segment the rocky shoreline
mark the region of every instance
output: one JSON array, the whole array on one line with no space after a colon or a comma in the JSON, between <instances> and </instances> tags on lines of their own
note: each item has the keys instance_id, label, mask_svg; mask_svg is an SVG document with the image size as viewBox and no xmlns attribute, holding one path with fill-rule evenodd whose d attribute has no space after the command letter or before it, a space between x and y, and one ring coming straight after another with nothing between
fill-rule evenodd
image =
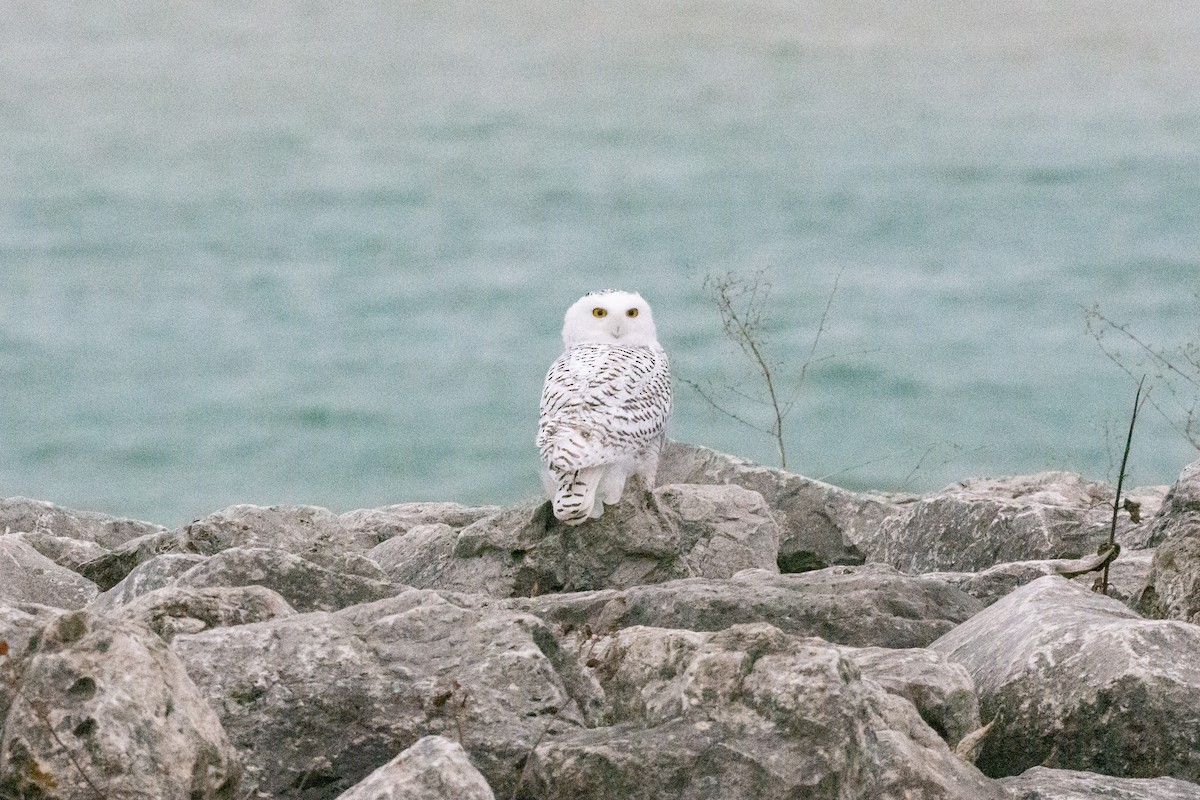
<instances>
[{"instance_id":1,"label":"rocky shoreline","mask_svg":"<svg viewBox=\"0 0 1200 800\"><path fill-rule=\"evenodd\" d=\"M1134 490L1119 518L1109 597L1093 592L1096 572L1081 573L1108 538L1113 488L1065 472L963 482L926 496L857 493L690 445L670 444L654 491L632 491L600 519L574 529L558 523L538 500L506 508L421 502L336 514L317 507L231 507L174 530L14 497L0 503L0 798L305 798L587 799L883 798L1200 800L1200 460L1184 469L1175 485Z\"/></svg>"}]
</instances>

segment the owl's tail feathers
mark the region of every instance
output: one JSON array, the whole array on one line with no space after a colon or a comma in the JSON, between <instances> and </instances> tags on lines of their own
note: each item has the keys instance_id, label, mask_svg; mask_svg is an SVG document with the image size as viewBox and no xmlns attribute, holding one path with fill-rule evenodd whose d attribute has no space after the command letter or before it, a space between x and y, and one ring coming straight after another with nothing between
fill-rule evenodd
<instances>
[{"instance_id":1,"label":"owl's tail feathers","mask_svg":"<svg viewBox=\"0 0 1200 800\"><path fill-rule=\"evenodd\" d=\"M598 466L581 469L562 475L552 501L553 512L556 518L569 525L578 525L590 518L599 518L603 512L603 503L598 502L597 492L605 473L605 466Z\"/></svg>"}]
</instances>

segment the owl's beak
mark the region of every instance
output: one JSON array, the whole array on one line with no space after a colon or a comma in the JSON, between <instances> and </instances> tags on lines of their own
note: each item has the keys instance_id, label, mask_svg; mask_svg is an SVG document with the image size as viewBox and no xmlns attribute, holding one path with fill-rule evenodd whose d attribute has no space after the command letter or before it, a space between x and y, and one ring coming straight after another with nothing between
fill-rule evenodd
<instances>
[{"instance_id":1,"label":"owl's beak","mask_svg":"<svg viewBox=\"0 0 1200 800\"><path fill-rule=\"evenodd\" d=\"M612 327L611 331L613 336L618 339L622 336L625 331L622 325L618 323Z\"/></svg>"}]
</instances>

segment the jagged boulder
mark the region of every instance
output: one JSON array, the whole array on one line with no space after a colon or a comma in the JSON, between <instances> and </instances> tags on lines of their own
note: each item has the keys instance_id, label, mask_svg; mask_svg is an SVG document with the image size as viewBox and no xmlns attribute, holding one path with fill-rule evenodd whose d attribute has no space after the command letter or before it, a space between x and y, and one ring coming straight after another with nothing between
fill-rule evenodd
<instances>
[{"instance_id":1,"label":"jagged boulder","mask_svg":"<svg viewBox=\"0 0 1200 800\"><path fill-rule=\"evenodd\" d=\"M496 609L462 609L431 592L413 591L374 603L355 606L338 613L315 612L176 636L172 645L244 758L247 785L269 795L311 799L336 797L425 735L444 735L459 741L500 796L510 796L517 778L519 764L542 734L583 725L596 700L573 663L573 656L560 650L554 637L535 616Z\"/></svg>"},{"instance_id":2,"label":"jagged boulder","mask_svg":"<svg viewBox=\"0 0 1200 800\"><path fill-rule=\"evenodd\" d=\"M942 654L923 648L898 649L879 647L843 648L842 655L859 669L862 676L876 682L886 691L911 703L926 723L951 747L955 747L966 736L981 727L978 700L972 679L964 667L951 662Z\"/></svg>"},{"instance_id":3,"label":"jagged boulder","mask_svg":"<svg viewBox=\"0 0 1200 800\"><path fill-rule=\"evenodd\" d=\"M1004 778L1000 781L1010 792L1013 800L1200 800L1200 785L1166 777L1149 779L1119 778L1086 772L1035 767L1018 776Z\"/></svg>"},{"instance_id":4,"label":"jagged boulder","mask_svg":"<svg viewBox=\"0 0 1200 800\"><path fill-rule=\"evenodd\" d=\"M143 595L121 609L121 616L139 622L169 642L179 633L196 633L212 628L249 624L292 615L297 613L279 594L263 586L251 585L232 587L209 587L194 589L177 586L160 588Z\"/></svg>"},{"instance_id":5,"label":"jagged boulder","mask_svg":"<svg viewBox=\"0 0 1200 800\"><path fill-rule=\"evenodd\" d=\"M354 558L379 543L376 533L368 528L348 528L329 510L315 506L274 506L234 505L175 530L154 532L129 540L109 553L80 566L80 572L106 591L123 579L137 566L167 552L211 556L234 547L281 550L329 568L341 571L353 571L357 562Z\"/></svg>"},{"instance_id":6,"label":"jagged boulder","mask_svg":"<svg viewBox=\"0 0 1200 800\"><path fill-rule=\"evenodd\" d=\"M608 508L602 517L571 528L552 516L547 502L527 503L485 518L458 531L445 524L422 525L368 552L396 582L417 587L509 597L649 584L691 576L721 578L754 567L775 571L779 529L760 495L736 486L668 485L649 493L628 491L620 504Z\"/></svg>"},{"instance_id":7,"label":"jagged boulder","mask_svg":"<svg viewBox=\"0 0 1200 800\"><path fill-rule=\"evenodd\" d=\"M201 698L177 657L151 631L126 621L106 620L81 611L60 615L41 630L35 646L27 649L0 740L0 796L52 799L150 797L166 800L232 800L239 797L240 764L214 712Z\"/></svg>"},{"instance_id":8,"label":"jagged boulder","mask_svg":"<svg viewBox=\"0 0 1200 800\"><path fill-rule=\"evenodd\" d=\"M1075 575L1074 573L1101 560L1094 556L1086 559L1057 559L1034 561L1022 561L998 564L978 572L939 572L925 573L921 577L940 580L955 586L989 605L1021 586L1047 575L1064 575L1082 586L1093 587L1100 578L1100 570L1094 570ZM1109 566L1109 595L1132 607L1140 601L1149 581L1154 550L1134 550L1121 553Z\"/></svg>"},{"instance_id":9,"label":"jagged boulder","mask_svg":"<svg viewBox=\"0 0 1200 800\"><path fill-rule=\"evenodd\" d=\"M442 736L426 736L369 775L366 779L338 797L338 800L494 800L495 796L483 777L471 763L461 745Z\"/></svg>"},{"instance_id":10,"label":"jagged boulder","mask_svg":"<svg viewBox=\"0 0 1200 800\"><path fill-rule=\"evenodd\" d=\"M912 574L939 571L977 572L997 564L1052 559L1074 559L1094 554L1110 533L1114 489L1104 484L1088 481L1073 473L1049 472L1034 475L992 479L971 479L906 505L902 513L886 518L874 534L857 542L869 561L880 561ZM1134 523L1128 511L1120 514L1117 541L1123 546L1144 541L1150 525L1149 517L1158 506L1160 495L1157 489L1144 489L1129 495L1140 503L1139 522Z\"/></svg>"},{"instance_id":11,"label":"jagged boulder","mask_svg":"<svg viewBox=\"0 0 1200 800\"><path fill-rule=\"evenodd\" d=\"M760 493L778 521L781 531L777 563L782 572L792 573L838 565L863 564L864 556L857 543L873 535L884 519L898 514L906 497L851 492L824 482L758 464L706 448L677 442L669 442L663 447L657 479L658 484L733 484Z\"/></svg>"},{"instance_id":12,"label":"jagged boulder","mask_svg":"<svg viewBox=\"0 0 1200 800\"><path fill-rule=\"evenodd\" d=\"M1159 514L1154 520L1152 540L1158 543L1152 565L1149 585L1140 602L1139 609L1147 616L1182 620L1193 623L1200 623L1200 459L1185 468L1170 491Z\"/></svg>"},{"instance_id":13,"label":"jagged boulder","mask_svg":"<svg viewBox=\"0 0 1200 800\"><path fill-rule=\"evenodd\" d=\"M482 506L472 507L449 502L419 502L395 504L379 508L354 510L340 515L337 520L345 529L353 534L356 540L373 546L406 534L419 525L444 524L454 529L460 529L481 519L498 513L504 509L498 506Z\"/></svg>"},{"instance_id":14,"label":"jagged boulder","mask_svg":"<svg viewBox=\"0 0 1200 800\"><path fill-rule=\"evenodd\" d=\"M939 581L904 575L885 565L866 565L859 567L837 567L797 574L777 574L762 570L746 570L724 580L688 579L626 589L552 595L508 601L508 606L538 615L559 631L589 637L636 625L716 632L739 623L762 621L791 634L819 636L830 642L859 647L878 646L893 648L923 647L982 609L984 605L961 591Z\"/></svg>"},{"instance_id":15,"label":"jagged boulder","mask_svg":"<svg viewBox=\"0 0 1200 800\"><path fill-rule=\"evenodd\" d=\"M331 611L392 596L399 590L373 562L361 557L361 563L356 563L353 571L330 569L306 559L281 550L255 547L233 547L207 558L176 577L172 585L182 588L265 586L276 592L298 611Z\"/></svg>"},{"instance_id":16,"label":"jagged boulder","mask_svg":"<svg viewBox=\"0 0 1200 800\"><path fill-rule=\"evenodd\" d=\"M998 777L1016 775L1035 765L1089 771L1121 777L1174 777L1190 781L1200 779L1200 764L1194 756L1200 749L1200 628L1180 622L1143 620L1118 601L1097 594L1060 577L1043 577L1013 592L931 644L929 648L966 667L978 690L983 721L997 720L984 742L977 763L986 774Z\"/></svg>"},{"instance_id":17,"label":"jagged boulder","mask_svg":"<svg viewBox=\"0 0 1200 800\"><path fill-rule=\"evenodd\" d=\"M0 533L43 533L97 544L106 549L113 549L131 539L166 530L163 526L135 520L117 518L96 512L78 511L60 507L48 502L21 497L0 498Z\"/></svg>"},{"instance_id":18,"label":"jagged boulder","mask_svg":"<svg viewBox=\"0 0 1200 800\"><path fill-rule=\"evenodd\" d=\"M88 608L95 613L104 613L128 604L145 594L171 584L176 578L206 560L206 556L187 553L165 553L138 565L118 583L106 591L102 592L90 602Z\"/></svg>"},{"instance_id":19,"label":"jagged boulder","mask_svg":"<svg viewBox=\"0 0 1200 800\"><path fill-rule=\"evenodd\" d=\"M1007 792L950 752L944 742L921 720L913 706L863 678L840 649L820 640L792 637L767 624L752 624L711 633L636 627L620 631L601 644L595 670L611 706L609 727L569 730L538 745L528 766L527 797L541 800L682 797L739 800L743 798L890 798L925 797L1002 800Z\"/></svg>"},{"instance_id":20,"label":"jagged boulder","mask_svg":"<svg viewBox=\"0 0 1200 800\"><path fill-rule=\"evenodd\" d=\"M76 572L82 564L107 554L108 550L95 542L56 535L43 530L10 534L17 537L57 564Z\"/></svg>"},{"instance_id":21,"label":"jagged boulder","mask_svg":"<svg viewBox=\"0 0 1200 800\"><path fill-rule=\"evenodd\" d=\"M0 604L15 605L22 603L36 603L64 609L80 609L100 592L94 583L66 568L60 566L36 550L17 535L0 535Z\"/></svg>"}]
</instances>

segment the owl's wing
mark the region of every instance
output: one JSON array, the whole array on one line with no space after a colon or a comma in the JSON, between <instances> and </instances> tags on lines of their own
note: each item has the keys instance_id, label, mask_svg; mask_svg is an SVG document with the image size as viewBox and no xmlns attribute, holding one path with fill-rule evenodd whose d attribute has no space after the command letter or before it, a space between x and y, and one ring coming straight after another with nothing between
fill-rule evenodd
<instances>
[{"instance_id":1,"label":"owl's wing","mask_svg":"<svg viewBox=\"0 0 1200 800\"><path fill-rule=\"evenodd\" d=\"M669 365L665 353L657 347L585 344L567 350L551 365L543 388L537 444L544 464L560 474L608 463L626 456L634 456L664 433L672 404Z\"/></svg>"}]
</instances>

